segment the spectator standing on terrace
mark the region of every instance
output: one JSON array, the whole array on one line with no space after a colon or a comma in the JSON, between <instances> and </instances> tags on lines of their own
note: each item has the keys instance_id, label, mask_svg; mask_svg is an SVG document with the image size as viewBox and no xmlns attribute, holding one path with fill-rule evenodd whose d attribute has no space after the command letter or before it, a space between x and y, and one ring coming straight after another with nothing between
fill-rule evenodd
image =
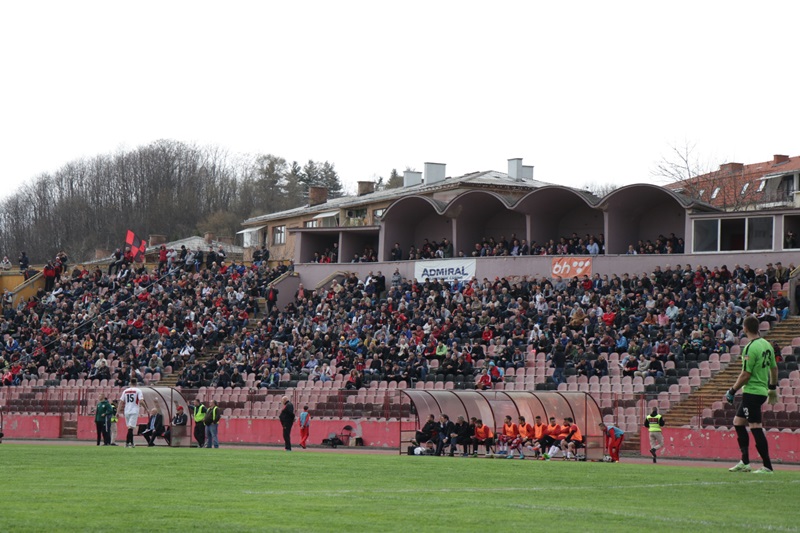
<instances>
[{"instance_id":1,"label":"spectator standing on terrace","mask_svg":"<svg viewBox=\"0 0 800 533\"><path fill-rule=\"evenodd\" d=\"M278 295L280 291L271 284L269 284L268 288L265 295L266 305L267 303L267 311L270 316L277 304Z\"/></svg>"},{"instance_id":2,"label":"spectator standing on terrace","mask_svg":"<svg viewBox=\"0 0 800 533\"><path fill-rule=\"evenodd\" d=\"M291 440L291 430L294 423L295 417L294 407L287 396L283 396L281 400L283 407L279 415L279 420L283 429L283 436L285 448L286 451L292 451Z\"/></svg>"},{"instance_id":3,"label":"spectator standing on terrace","mask_svg":"<svg viewBox=\"0 0 800 533\"><path fill-rule=\"evenodd\" d=\"M30 261L25 251L21 251L18 261L21 274L24 273L29 269Z\"/></svg>"},{"instance_id":4,"label":"spectator standing on terrace","mask_svg":"<svg viewBox=\"0 0 800 533\"><path fill-rule=\"evenodd\" d=\"M305 405L302 412L299 417L300 439L300 444L301 448L306 449L310 431L310 426L311 416L308 410L309 409L307 405Z\"/></svg>"},{"instance_id":5,"label":"spectator standing on terrace","mask_svg":"<svg viewBox=\"0 0 800 533\"><path fill-rule=\"evenodd\" d=\"M390 253L390 260L393 261L401 261L403 258L403 253L399 243L395 243Z\"/></svg>"}]
</instances>

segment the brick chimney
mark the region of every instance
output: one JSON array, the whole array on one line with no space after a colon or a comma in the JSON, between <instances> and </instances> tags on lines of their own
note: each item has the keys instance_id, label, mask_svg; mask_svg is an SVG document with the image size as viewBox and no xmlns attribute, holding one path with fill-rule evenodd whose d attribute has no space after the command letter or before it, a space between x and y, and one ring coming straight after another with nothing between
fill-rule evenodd
<instances>
[{"instance_id":1,"label":"brick chimney","mask_svg":"<svg viewBox=\"0 0 800 533\"><path fill-rule=\"evenodd\" d=\"M742 163L737 163L727 163L720 165L720 171L729 173L740 172L743 170L744 166Z\"/></svg>"},{"instance_id":2,"label":"brick chimney","mask_svg":"<svg viewBox=\"0 0 800 533\"><path fill-rule=\"evenodd\" d=\"M314 206L326 203L328 198L328 190L326 187L318 186L310 186L308 192L309 206Z\"/></svg>"},{"instance_id":3,"label":"brick chimney","mask_svg":"<svg viewBox=\"0 0 800 533\"><path fill-rule=\"evenodd\" d=\"M361 196L375 192L375 183L372 181L358 181L358 196Z\"/></svg>"},{"instance_id":4,"label":"brick chimney","mask_svg":"<svg viewBox=\"0 0 800 533\"><path fill-rule=\"evenodd\" d=\"M210 232L206 232L204 235L204 240L206 244L210 245L214 242L215 238L214 234Z\"/></svg>"},{"instance_id":5,"label":"brick chimney","mask_svg":"<svg viewBox=\"0 0 800 533\"><path fill-rule=\"evenodd\" d=\"M779 155L777 154L773 156L773 164L778 164L783 163L789 161L789 156L785 155Z\"/></svg>"},{"instance_id":6,"label":"brick chimney","mask_svg":"<svg viewBox=\"0 0 800 533\"><path fill-rule=\"evenodd\" d=\"M156 246L166 243L166 236L164 235L151 234L149 237L149 246L153 247Z\"/></svg>"}]
</instances>

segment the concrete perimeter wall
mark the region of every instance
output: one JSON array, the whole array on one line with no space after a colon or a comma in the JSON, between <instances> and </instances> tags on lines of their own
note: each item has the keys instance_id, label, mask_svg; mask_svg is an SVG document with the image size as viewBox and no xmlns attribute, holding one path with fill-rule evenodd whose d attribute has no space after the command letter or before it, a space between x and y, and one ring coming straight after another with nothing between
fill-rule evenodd
<instances>
[{"instance_id":1,"label":"concrete perimeter wall","mask_svg":"<svg viewBox=\"0 0 800 533\"><path fill-rule=\"evenodd\" d=\"M332 433L340 434L345 425L349 425L354 429L353 434L362 438L366 446L390 448L398 448L400 439L400 422L396 420L381 421L335 420L330 419L320 420L312 419L309 441L310 445L319 445ZM255 418L224 418L220 423L218 436L221 444L262 444L283 445L282 429L279 420ZM78 416L77 440L96 440L96 428L93 416ZM124 422L121 418L118 424L117 442L124 440L126 429ZM296 422L292 432L292 444L297 444L300 438L298 426ZM7 438L38 438L33 436L18 437L6 431ZM143 424L147 423L147 419L141 416L138 423ZM37 437L40 438L58 438L57 437Z\"/></svg>"},{"instance_id":2,"label":"concrete perimeter wall","mask_svg":"<svg viewBox=\"0 0 800 533\"><path fill-rule=\"evenodd\" d=\"M665 428L664 433L665 447L658 452L660 457L670 458L713 459L720 459L736 461L740 459L740 452L738 446L736 434L733 429L709 429ZM768 440L771 460L792 463L800 462L800 434L769 431L765 433ZM649 456L649 434L646 430L641 433L640 449L643 456ZM759 457L752 438L750 438L750 461L759 462Z\"/></svg>"}]
</instances>

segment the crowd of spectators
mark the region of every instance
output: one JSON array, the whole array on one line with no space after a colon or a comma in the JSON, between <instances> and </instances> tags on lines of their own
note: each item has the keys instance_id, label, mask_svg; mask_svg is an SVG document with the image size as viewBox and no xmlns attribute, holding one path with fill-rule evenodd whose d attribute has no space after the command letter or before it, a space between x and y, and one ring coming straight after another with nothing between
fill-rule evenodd
<instances>
[{"instance_id":1,"label":"crowd of spectators","mask_svg":"<svg viewBox=\"0 0 800 533\"><path fill-rule=\"evenodd\" d=\"M246 374L256 374L260 388L285 388L285 373L300 379L326 381L341 373L345 388L357 389L374 379L408 382L456 378L486 389L503 380L506 369L523 367L531 349L555 367L554 382L563 382L567 367L587 376L608 374L610 352L626 353L623 371L657 376L666 361L683 359L688 353L726 352L738 340L745 315L755 312L761 320L777 320L788 311L786 295L772 293L772 284L785 278L794 266L768 265L763 269L668 265L648 273L539 279L525 276L452 282L403 279L397 270L388 281L380 271L360 278L354 273L319 290L299 288L285 307L274 305L277 290L269 284L287 268L268 269L265 262L250 267L222 262L209 268L185 261L181 268L176 261L150 272L123 263L117 273L77 268L56 280L53 289L15 307L5 306L0 328L4 341L1 364L12 383L35 374L39 366L67 380L85 376L126 384L131 372L161 372L167 365L180 372L178 384L191 388L202 386L244 386ZM259 295L268 299L266 313L256 320ZM211 350L214 356L197 363L198 353ZM121 361L116 374L110 374L110 360Z\"/></svg>"},{"instance_id":2,"label":"crowd of spectators","mask_svg":"<svg viewBox=\"0 0 800 533\"><path fill-rule=\"evenodd\" d=\"M325 248L323 252L316 251L308 262L325 264L330 263L338 263L339 254L338 243L333 243L332 247ZM378 262L378 255L376 250L370 246L365 246L361 253L355 253L349 260L350 263L357 263ZM349 258L344 258L346 261Z\"/></svg>"},{"instance_id":3,"label":"crowd of spectators","mask_svg":"<svg viewBox=\"0 0 800 533\"><path fill-rule=\"evenodd\" d=\"M232 351L241 363L237 366L240 374L257 373L260 387L279 388L286 386L283 376L290 373L295 379L330 380L333 372L344 375L344 388L358 388L373 379L413 383L419 380L463 378L483 389L503 380L505 369L524 367L527 352L533 349L555 367L554 382L564 381L564 368L574 367L577 373L589 376L609 374L607 353L626 353L637 362L637 374L658 376L667 360L681 360L689 353L727 352L738 339L746 314L772 312L777 318L789 308L785 295L774 297L770 288L776 274L737 265L734 270L678 265L640 275L604 276L551 280L520 277L448 283L432 280L419 281L403 279L396 271L388 285L380 271L360 279L353 274L320 290L301 289L285 309L276 309L247 332L234 332L227 347L220 347L220 354ZM207 378L212 374L208 369L196 373Z\"/></svg>"},{"instance_id":4,"label":"crowd of spectators","mask_svg":"<svg viewBox=\"0 0 800 533\"><path fill-rule=\"evenodd\" d=\"M605 255L605 239L603 234L594 235L586 234L582 237L573 232L572 235L540 242L517 238L516 234L511 234L509 239L502 235L497 239L490 237L485 238L480 242L475 243L472 249L467 251L461 250L454 252L452 243L445 237L439 242L425 239L420 247L412 245L405 254L399 244L395 244L390 253L390 261L468 257L519 256L536 255ZM684 239L671 233L669 237L660 234L656 240L640 240L636 245L630 244L626 253L630 255L641 254L676 254L684 252Z\"/></svg>"},{"instance_id":5,"label":"crowd of spectators","mask_svg":"<svg viewBox=\"0 0 800 533\"><path fill-rule=\"evenodd\" d=\"M3 300L3 313L0 324L3 343L0 365L3 385L19 384L22 379L38 379L40 367L61 379L106 379L121 387L127 385L131 376L163 372L168 365L177 370L193 364L196 356L209 345L215 345L240 330L259 309L257 297L262 296L271 281L287 268L249 267L217 257L210 268L185 259L190 255L188 250L182 263L176 261L150 271L123 260L110 273L101 267L65 269L54 273L51 290L42 289L34 296L15 305L7 292Z\"/></svg>"}]
</instances>

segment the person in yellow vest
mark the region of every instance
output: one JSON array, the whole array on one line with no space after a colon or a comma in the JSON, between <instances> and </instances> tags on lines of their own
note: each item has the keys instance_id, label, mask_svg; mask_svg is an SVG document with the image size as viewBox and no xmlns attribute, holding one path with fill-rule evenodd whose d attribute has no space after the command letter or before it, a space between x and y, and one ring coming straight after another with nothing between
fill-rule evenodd
<instances>
[{"instance_id":1,"label":"person in yellow vest","mask_svg":"<svg viewBox=\"0 0 800 533\"><path fill-rule=\"evenodd\" d=\"M649 431L650 452L653 459L653 463L657 463L657 450L663 448L664 442L662 428L665 424L663 416L658 413L658 408L654 407L649 415L645 418L644 425Z\"/></svg>"},{"instance_id":2,"label":"person in yellow vest","mask_svg":"<svg viewBox=\"0 0 800 533\"><path fill-rule=\"evenodd\" d=\"M193 411L194 429L194 436L198 444L198 448L203 448L205 443L205 426L204 421L206 412L206 408L199 399L195 399L192 407Z\"/></svg>"}]
</instances>

